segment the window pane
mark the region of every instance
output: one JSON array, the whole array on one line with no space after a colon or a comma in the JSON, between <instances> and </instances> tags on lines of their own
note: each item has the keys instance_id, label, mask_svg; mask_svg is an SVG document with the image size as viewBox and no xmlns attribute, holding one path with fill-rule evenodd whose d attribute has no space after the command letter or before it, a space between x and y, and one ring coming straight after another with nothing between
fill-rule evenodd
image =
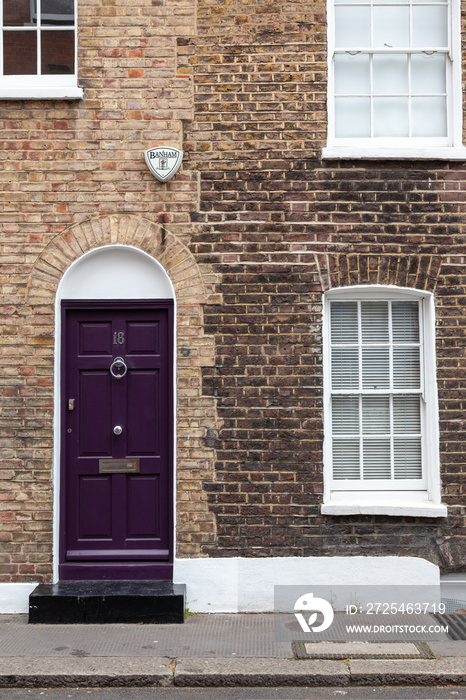
<instances>
[{"instance_id":1,"label":"window pane","mask_svg":"<svg viewBox=\"0 0 466 700\"><path fill-rule=\"evenodd\" d=\"M359 434L359 401L358 397L352 396L348 397L340 396L334 396L332 399L332 430L333 434Z\"/></svg>"},{"instance_id":2,"label":"window pane","mask_svg":"<svg viewBox=\"0 0 466 700\"><path fill-rule=\"evenodd\" d=\"M430 137L443 137L447 136L447 106L445 97L412 97L412 136L419 137L425 136Z\"/></svg>"},{"instance_id":3,"label":"window pane","mask_svg":"<svg viewBox=\"0 0 466 700\"><path fill-rule=\"evenodd\" d=\"M418 479L422 478L422 459L421 438L394 438L394 465L395 479Z\"/></svg>"},{"instance_id":4,"label":"window pane","mask_svg":"<svg viewBox=\"0 0 466 700\"><path fill-rule=\"evenodd\" d=\"M3 47L4 75L33 75L37 74L37 31L16 31L12 32L4 31L3 36Z\"/></svg>"},{"instance_id":5,"label":"window pane","mask_svg":"<svg viewBox=\"0 0 466 700\"><path fill-rule=\"evenodd\" d=\"M446 59L444 55L438 54L433 55L419 54L414 54L411 59L411 67L412 93L446 93Z\"/></svg>"},{"instance_id":6,"label":"window pane","mask_svg":"<svg viewBox=\"0 0 466 700\"><path fill-rule=\"evenodd\" d=\"M390 439L375 439L367 438L363 440L363 471L364 479L387 479L391 478L390 452Z\"/></svg>"},{"instance_id":7,"label":"window pane","mask_svg":"<svg viewBox=\"0 0 466 700\"><path fill-rule=\"evenodd\" d=\"M400 97L375 97L373 102L374 114L374 136L379 137L406 137L409 135L408 98Z\"/></svg>"},{"instance_id":8,"label":"window pane","mask_svg":"<svg viewBox=\"0 0 466 700\"><path fill-rule=\"evenodd\" d=\"M401 302L392 302L392 309L393 343L402 343L419 342L419 306L418 302L412 302L405 301Z\"/></svg>"},{"instance_id":9,"label":"window pane","mask_svg":"<svg viewBox=\"0 0 466 700\"><path fill-rule=\"evenodd\" d=\"M374 55L373 60L373 89L375 94L385 95L390 94L408 93L408 59L406 55Z\"/></svg>"},{"instance_id":10,"label":"window pane","mask_svg":"<svg viewBox=\"0 0 466 700\"><path fill-rule=\"evenodd\" d=\"M41 31L42 50L41 57L41 68L42 74L74 74L74 31Z\"/></svg>"},{"instance_id":11,"label":"window pane","mask_svg":"<svg viewBox=\"0 0 466 700\"><path fill-rule=\"evenodd\" d=\"M335 8L335 42L337 47L345 47L366 46L370 46L370 11L369 7L351 7L343 6Z\"/></svg>"},{"instance_id":12,"label":"window pane","mask_svg":"<svg viewBox=\"0 0 466 700\"><path fill-rule=\"evenodd\" d=\"M393 409L394 433L420 433L421 429L420 416L420 396L406 396L393 396Z\"/></svg>"},{"instance_id":13,"label":"window pane","mask_svg":"<svg viewBox=\"0 0 466 700\"><path fill-rule=\"evenodd\" d=\"M409 46L409 8L405 6L395 7L383 6L373 8L373 19L374 23L373 36L373 43L374 47L397 47L401 46L405 47Z\"/></svg>"},{"instance_id":14,"label":"window pane","mask_svg":"<svg viewBox=\"0 0 466 700\"><path fill-rule=\"evenodd\" d=\"M399 347L394 347L393 352L393 384L395 389L420 389L420 365L419 348Z\"/></svg>"},{"instance_id":15,"label":"window pane","mask_svg":"<svg viewBox=\"0 0 466 700\"><path fill-rule=\"evenodd\" d=\"M60 25L73 24L74 20L74 4L73 0L42 0L41 5L41 23L44 24L61 24Z\"/></svg>"},{"instance_id":16,"label":"window pane","mask_svg":"<svg viewBox=\"0 0 466 700\"><path fill-rule=\"evenodd\" d=\"M360 456L359 439L349 439L339 440L333 439L333 473L334 479L342 480L343 479L360 479Z\"/></svg>"},{"instance_id":17,"label":"window pane","mask_svg":"<svg viewBox=\"0 0 466 700\"><path fill-rule=\"evenodd\" d=\"M362 398L362 410L363 434L373 433L382 434L390 434L390 404L388 396L366 396Z\"/></svg>"},{"instance_id":18,"label":"window pane","mask_svg":"<svg viewBox=\"0 0 466 700\"><path fill-rule=\"evenodd\" d=\"M357 302L331 302L331 343L358 343L358 317Z\"/></svg>"},{"instance_id":19,"label":"window pane","mask_svg":"<svg viewBox=\"0 0 466 700\"><path fill-rule=\"evenodd\" d=\"M376 342L380 343L389 341L388 320L388 302L361 302L361 317L362 339L364 343Z\"/></svg>"},{"instance_id":20,"label":"window pane","mask_svg":"<svg viewBox=\"0 0 466 700\"><path fill-rule=\"evenodd\" d=\"M31 13L30 0L3 0L3 26L18 26L29 25L31 22Z\"/></svg>"},{"instance_id":21,"label":"window pane","mask_svg":"<svg viewBox=\"0 0 466 700\"><path fill-rule=\"evenodd\" d=\"M373 347L375 348L363 348L362 353L362 367L363 389L388 389L390 385L389 358L389 348Z\"/></svg>"},{"instance_id":22,"label":"window pane","mask_svg":"<svg viewBox=\"0 0 466 700\"><path fill-rule=\"evenodd\" d=\"M421 6L413 8L413 47L430 47L440 46L444 47L448 46L448 14L446 6L432 6L428 7Z\"/></svg>"},{"instance_id":23,"label":"window pane","mask_svg":"<svg viewBox=\"0 0 466 700\"><path fill-rule=\"evenodd\" d=\"M338 349L334 348L332 351L332 390L355 389L359 389L359 374L358 349Z\"/></svg>"},{"instance_id":24,"label":"window pane","mask_svg":"<svg viewBox=\"0 0 466 700\"><path fill-rule=\"evenodd\" d=\"M335 98L335 137L366 137L370 136L370 98L355 97L353 98Z\"/></svg>"},{"instance_id":25,"label":"window pane","mask_svg":"<svg viewBox=\"0 0 466 700\"><path fill-rule=\"evenodd\" d=\"M337 54L335 57L335 94L370 94L370 89L369 60L369 56L360 54L353 56L346 54Z\"/></svg>"}]
</instances>

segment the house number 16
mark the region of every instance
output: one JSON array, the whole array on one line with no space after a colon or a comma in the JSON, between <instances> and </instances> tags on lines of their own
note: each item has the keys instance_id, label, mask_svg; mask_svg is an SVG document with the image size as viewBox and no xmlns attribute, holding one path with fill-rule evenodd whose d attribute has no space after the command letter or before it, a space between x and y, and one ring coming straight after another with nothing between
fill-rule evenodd
<instances>
[{"instance_id":1,"label":"house number 16","mask_svg":"<svg viewBox=\"0 0 466 700\"><path fill-rule=\"evenodd\" d=\"M125 333L122 331L118 332L114 332L113 337L113 344L116 345L121 345L125 343Z\"/></svg>"}]
</instances>

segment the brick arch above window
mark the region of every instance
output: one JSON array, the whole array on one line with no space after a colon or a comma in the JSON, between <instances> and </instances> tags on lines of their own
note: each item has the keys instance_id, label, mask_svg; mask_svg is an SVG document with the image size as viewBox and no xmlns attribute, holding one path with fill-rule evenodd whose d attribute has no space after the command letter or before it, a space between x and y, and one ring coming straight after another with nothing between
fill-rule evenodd
<instances>
[{"instance_id":1,"label":"brick arch above window","mask_svg":"<svg viewBox=\"0 0 466 700\"><path fill-rule=\"evenodd\" d=\"M334 252L336 253L316 254L316 260L323 292L333 288L357 285L390 285L427 291L434 292L436 288L442 265L442 256L417 254L408 255L398 254L384 254Z\"/></svg>"}]
</instances>

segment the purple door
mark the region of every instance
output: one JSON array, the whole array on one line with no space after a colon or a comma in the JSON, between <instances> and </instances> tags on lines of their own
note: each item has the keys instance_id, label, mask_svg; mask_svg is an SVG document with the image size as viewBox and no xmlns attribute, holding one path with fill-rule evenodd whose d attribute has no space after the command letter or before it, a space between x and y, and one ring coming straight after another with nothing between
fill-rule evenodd
<instances>
[{"instance_id":1,"label":"purple door","mask_svg":"<svg viewBox=\"0 0 466 700\"><path fill-rule=\"evenodd\" d=\"M62 438L60 579L118 580L125 579L172 579L172 445L173 441L172 366L172 302L65 302L63 306L62 391Z\"/></svg>"}]
</instances>

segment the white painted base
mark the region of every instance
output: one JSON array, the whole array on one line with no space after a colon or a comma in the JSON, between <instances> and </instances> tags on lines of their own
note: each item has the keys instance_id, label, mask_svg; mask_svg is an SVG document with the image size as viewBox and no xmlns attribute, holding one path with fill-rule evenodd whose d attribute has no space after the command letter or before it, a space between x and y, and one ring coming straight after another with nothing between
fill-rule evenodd
<instances>
[{"instance_id":1,"label":"white painted base","mask_svg":"<svg viewBox=\"0 0 466 700\"><path fill-rule=\"evenodd\" d=\"M411 557L314 557L306 558L290 557L286 558L224 558L176 559L174 567L174 582L187 584L187 607L192 612L272 612L274 608L274 585L311 586L387 586L420 585L440 589L439 567L423 559ZM28 596L37 584L1 583L0 588L0 613L25 613L28 609Z\"/></svg>"},{"instance_id":2,"label":"white painted base","mask_svg":"<svg viewBox=\"0 0 466 700\"><path fill-rule=\"evenodd\" d=\"M438 601L440 576L438 567L423 559L411 557L314 557L305 558L292 557L286 558L177 559L174 568L174 582L187 584L187 606L191 612L269 612L274 610L274 585L319 586L388 586L421 585L438 589Z\"/></svg>"},{"instance_id":3,"label":"white painted base","mask_svg":"<svg viewBox=\"0 0 466 700\"><path fill-rule=\"evenodd\" d=\"M449 574L441 577L441 593L443 598L464 601L463 607L466 607L466 573L458 573L456 574Z\"/></svg>"},{"instance_id":4,"label":"white painted base","mask_svg":"<svg viewBox=\"0 0 466 700\"><path fill-rule=\"evenodd\" d=\"M39 583L28 584L30 583L0 583L0 614L9 614L28 613L28 600L30 594Z\"/></svg>"}]
</instances>

